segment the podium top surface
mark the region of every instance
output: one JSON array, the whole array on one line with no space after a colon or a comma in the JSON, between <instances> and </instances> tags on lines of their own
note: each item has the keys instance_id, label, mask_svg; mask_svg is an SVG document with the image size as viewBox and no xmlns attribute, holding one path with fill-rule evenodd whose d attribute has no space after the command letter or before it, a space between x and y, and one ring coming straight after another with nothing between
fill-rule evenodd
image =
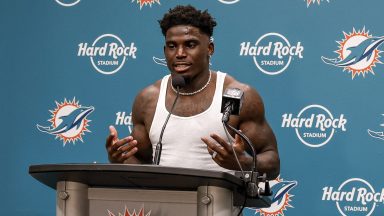
<instances>
[{"instance_id":1,"label":"podium top surface","mask_svg":"<svg viewBox=\"0 0 384 216\"><path fill-rule=\"evenodd\" d=\"M218 186L234 190L235 189L243 186L242 180L235 176L229 173L218 171L203 170L186 168L160 166L156 165L142 165L120 164L44 164L40 165L31 165L29 168L29 174L42 183L56 190L57 181L71 181L83 183L91 187L104 187L150 189L183 190L195 190L200 186Z\"/></svg>"}]
</instances>

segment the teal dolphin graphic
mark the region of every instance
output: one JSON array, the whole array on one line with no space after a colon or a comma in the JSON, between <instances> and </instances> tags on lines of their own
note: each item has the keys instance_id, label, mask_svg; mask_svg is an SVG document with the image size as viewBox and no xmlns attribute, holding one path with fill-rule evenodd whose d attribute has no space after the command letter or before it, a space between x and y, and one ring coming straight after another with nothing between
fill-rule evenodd
<instances>
[{"instance_id":1,"label":"teal dolphin graphic","mask_svg":"<svg viewBox=\"0 0 384 216\"><path fill-rule=\"evenodd\" d=\"M331 59L323 56L320 58L322 59L324 63L332 65L339 67L345 67L353 65L358 63L366 59L370 59L375 49L377 49L384 41L384 36L382 37L376 37L368 38L359 43L357 46L352 47L348 47L347 50L351 53L343 59L342 60L338 60L338 58Z\"/></svg>"},{"instance_id":2,"label":"teal dolphin graphic","mask_svg":"<svg viewBox=\"0 0 384 216\"><path fill-rule=\"evenodd\" d=\"M164 59L158 58L154 56L153 57L153 61L157 64L165 66L167 66L166 60Z\"/></svg>"},{"instance_id":3,"label":"teal dolphin graphic","mask_svg":"<svg viewBox=\"0 0 384 216\"><path fill-rule=\"evenodd\" d=\"M375 131L368 129L367 131L370 136L375 138L384 140L384 131ZM379 125L383 127L384 127L384 123L382 124ZM384 114L382 114L383 115L384 117Z\"/></svg>"},{"instance_id":4,"label":"teal dolphin graphic","mask_svg":"<svg viewBox=\"0 0 384 216\"><path fill-rule=\"evenodd\" d=\"M94 111L94 107L90 106L92 107L80 107L74 110L70 113L68 115L59 117L62 121L60 124L55 127L45 127L37 124L36 126L39 131L54 135L65 133L73 128L78 129L80 126L84 118L86 118L90 113Z\"/></svg>"},{"instance_id":5,"label":"teal dolphin graphic","mask_svg":"<svg viewBox=\"0 0 384 216\"><path fill-rule=\"evenodd\" d=\"M297 181L282 181L272 186L271 190L274 191L276 191L276 193L274 193L272 199L272 203L278 202L277 203L277 205L279 205L284 197L291 189L297 185Z\"/></svg>"},{"instance_id":6,"label":"teal dolphin graphic","mask_svg":"<svg viewBox=\"0 0 384 216\"><path fill-rule=\"evenodd\" d=\"M382 131L379 132L373 131L369 129L367 131L369 135L375 138L384 140L384 132Z\"/></svg>"}]
</instances>

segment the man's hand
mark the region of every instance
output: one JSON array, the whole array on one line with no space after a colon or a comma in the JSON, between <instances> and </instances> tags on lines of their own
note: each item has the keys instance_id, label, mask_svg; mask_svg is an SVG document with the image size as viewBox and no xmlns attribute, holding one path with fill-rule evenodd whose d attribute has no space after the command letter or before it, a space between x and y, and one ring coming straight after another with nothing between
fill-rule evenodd
<instances>
[{"instance_id":1,"label":"man's hand","mask_svg":"<svg viewBox=\"0 0 384 216\"><path fill-rule=\"evenodd\" d=\"M208 152L212 155L212 159L219 165L224 168L232 170L240 170L240 168L236 161L235 153L240 163L243 169L247 170L252 167L252 158L245 150L244 142L239 135L235 134L235 141L232 148L230 144L222 138L216 134L210 134L211 139L204 137L200 139L207 145Z\"/></svg>"},{"instance_id":2,"label":"man's hand","mask_svg":"<svg viewBox=\"0 0 384 216\"><path fill-rule=\"evenodd\" d=\"M106 147L108 154L109 161L112 163L123 163L128 159L134 155L138 150L137 145L137 141L131 136L126 137L122 139L120 139L119 140L117 131L113 126L109 126L110 134L107 138L106 141Z\"/></svg>"}]
</instances>

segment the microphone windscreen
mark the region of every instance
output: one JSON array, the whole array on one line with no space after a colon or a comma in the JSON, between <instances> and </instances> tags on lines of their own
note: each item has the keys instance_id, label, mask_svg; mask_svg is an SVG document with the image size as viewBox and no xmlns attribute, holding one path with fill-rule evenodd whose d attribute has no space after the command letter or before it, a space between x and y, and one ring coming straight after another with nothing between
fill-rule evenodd
<instances>
[{"instance_id":1,"label":"microphone windscreen","mask_svg":"<svg viewBox=\"0 0 384 216\"><path fill-rule=\"evenodd\" d=\"M186 84L186 82L183 76L176 74L172 76L172 85L175 87L183 88Z\"/></svg>"},{"instance_id":2,"label":"microphone windscreen","mask_svg":"<svg viewBox=\"0 0 384 216\"><path fill-rule=\"evenodd\" d=\"M232 108L232 110L230 114L235 115L239 115L242 104L243 97L244 93L243 91L237 88L226 88L224 92L222 97L222 101L221 112L223 113L226 107L228 102L231 104Z\"/></svg>"}]
</instances>

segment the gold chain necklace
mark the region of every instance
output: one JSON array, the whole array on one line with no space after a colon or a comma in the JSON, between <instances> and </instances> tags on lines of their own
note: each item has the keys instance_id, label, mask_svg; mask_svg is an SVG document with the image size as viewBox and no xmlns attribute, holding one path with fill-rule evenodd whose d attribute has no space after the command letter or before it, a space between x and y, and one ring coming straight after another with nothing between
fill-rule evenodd
<instances>
[{"instance_id":1,"label":"gold chain necklace","mask_svg":"<svg viewBox=\"0 0 384 216\"><path fill-rule=\"evenodd\" d=\"M209 78L206 84L201 88L193 92L179 92L179 94L185 96L189 96L194 95L202 91L210 84L212 73L213 72L209 71ZM177 94L177 91L172 84L171 82L171 87L173 91Z\"/></svg>"}]
</instances>

